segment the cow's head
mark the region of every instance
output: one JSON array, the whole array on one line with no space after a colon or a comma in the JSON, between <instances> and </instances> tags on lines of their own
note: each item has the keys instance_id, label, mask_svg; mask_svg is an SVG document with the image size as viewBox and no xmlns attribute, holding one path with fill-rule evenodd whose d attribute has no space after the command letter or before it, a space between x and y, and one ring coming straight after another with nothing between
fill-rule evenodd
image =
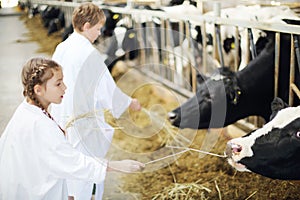
<instances>
[{"instance_id":1,"label":"cow's head","mask_svg":"<svg viewBox=\"0 0 300 200\"><path fill-rule=\"evenodd\" d=\"M206 129L209 128L220 128L226 126L246 117L251 116L262 116L267 122L271 113L270 104L273 98L274 84L274 54L275 50L274 39L274 34L270 34L267 38L268 42L265 47L255 59L249 62L249 64L243 70L236 72L232 72L227 68L222 68L219 74L207 78L202 78L196 92L195 96L189 99L177 108L169 112L169 119L174 126L181 128ZM288 55L281 54L281 62L288 63L287 61Z\"/></svg>"},{"instance_id":2,"label":"cow's head","mask_svg":"<svg viewBox=\"0 0 300 200\"><path fill-rule=\"evenodd\" d=\"M218 72L214 74L209 78L204 78L205 81L200 84L197 89L196 95L188 100L183 104L169 113L169 118L172 124L178 127L183 128L191 128L198 129L210 127L213 128L220 127L224 126L226 110L229 105L235 106L239 101L241 93L242 93L237 80L236 73L232 72L229 68L225 67L224 68L220 68Z\"/></svg>"},{"instance_id":3,"label":"cow's head","mask_svg":"<svg viewBox=\"0 0 300 200\"><path fill-rule=\"evenodd\" d=\"M300 106L296 107L290 107L280 110L275 117L261 128L254 131L243 137L233 139L227 142L226 153L229 164L240 171L250 171L270 178L288 180L300 180L300 171L299 173L300 165Z\"/></svg>"},{"instance_id":4,"label":"cow's head","mask_svg":"<svg viewBox=\"0 0 300 200\"><path fill-rule=\"evenodd\" d=\"M114 29L116 28L117 24L120 20L121 19L121 15L119 13L115 13L113 12L109 9L103 9L103 11L106 17L106 20L104 25L101 29L101 34L102 36L111 37L114 33Z\"/></svg>"},{"instance_id":5,"label":"cow's head","mask_svg":"<svg viewBox=\"0 0 300 200\"><path fill-rule=\"evenodd\" d=\"M225 38L223 41L223 47L226 54L228 54L230 51L231 50L235 48L235 39L232 35L231 37Z\"/></svg>"}]
</instances>

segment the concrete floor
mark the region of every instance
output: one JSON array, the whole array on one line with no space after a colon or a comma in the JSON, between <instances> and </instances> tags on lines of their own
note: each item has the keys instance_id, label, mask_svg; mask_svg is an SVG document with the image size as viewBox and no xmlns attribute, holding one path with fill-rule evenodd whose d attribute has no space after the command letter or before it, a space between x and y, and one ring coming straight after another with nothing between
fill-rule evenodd
<instances>
[{"instance_id":1,"label":"concrete floor","mask_svg":"<svg viewBox=\"0 0 300 200\"><path fill-rule=\"evenodd\" d=\"M26 41L26 37L24 34L28 32L23 22L19 18L18 13L8 8L2 8L0 12L0 78L0 135L1 135L10 118L17 107L23 99L22 91L21 76L21 70L23 65L29 58L37 56L47 56L47 55L35 53L38 47L38 44L33 42L19 42L22 41Z\"/></svg>"}]
</instances>

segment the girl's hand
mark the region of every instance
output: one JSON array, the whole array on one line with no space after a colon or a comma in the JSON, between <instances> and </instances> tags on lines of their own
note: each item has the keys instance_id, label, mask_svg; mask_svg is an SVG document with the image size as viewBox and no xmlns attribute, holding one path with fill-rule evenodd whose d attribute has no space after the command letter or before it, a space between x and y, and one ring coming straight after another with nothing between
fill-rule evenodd
<instances>
[{"instance_id":1,"label":"girl's hand","mask_svg":"<svg viewBox=\"0 0 300 200\"><path fill-rule=\"evenodd\" d=\"M140 111L142 107L141 105L137 99L133 98L129 106L129 108L133 110L134 111Z\"/></svg>"},{"instance_id":2,"label":"girl's hand","mask_svg":"<svg viewBox=\"0 0 300 200\"><path fill-rule=\"evenodd\" d=\"M112 161L108 162L108 166L107 170L110 171L117 171L127 173L131 173L135 172L140 171L145 168L145 164L142 163L134 160L122 160L120 161Z\"/></svg>"}]
</instances>

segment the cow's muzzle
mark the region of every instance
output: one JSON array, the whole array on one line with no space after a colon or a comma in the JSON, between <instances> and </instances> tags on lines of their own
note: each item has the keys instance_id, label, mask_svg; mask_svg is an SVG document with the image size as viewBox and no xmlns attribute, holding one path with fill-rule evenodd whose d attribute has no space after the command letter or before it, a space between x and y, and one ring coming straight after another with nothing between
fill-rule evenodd
<instances>
[{"instance_id":1,"label":"cow's muzzle","mask_svg":"<svg viewBox=\"0 0 300 200\"><path fill-rule=\"evenodd\" d=\"M229 142L228 142L226 147L225 154L226 156L230 158L234 155L238 155L242 150L242 146L240 146L240 145Z\"/></svg>"}]
</instances>

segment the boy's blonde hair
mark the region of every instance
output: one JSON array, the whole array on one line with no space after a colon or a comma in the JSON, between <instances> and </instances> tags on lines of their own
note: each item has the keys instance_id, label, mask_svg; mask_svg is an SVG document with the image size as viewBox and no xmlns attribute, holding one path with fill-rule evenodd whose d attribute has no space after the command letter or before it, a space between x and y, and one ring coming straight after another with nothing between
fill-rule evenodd
<instances>
[{"instance_id":1,"label":"boy's blonde hair","mask_svg":"<svg viewBox=\"0 0 300 200\"><path fill-rule=\"evenodd\" d=\"M102 9L101 9L96 5L92 3L88 2L90 3L85 3L76 8L75 9L72 16L72 24L75 30L82 32L84 24L88 22L92 27L100 22L100 23L104 24L106 19L105 15Z\"/></svg>"}]
</instances>

